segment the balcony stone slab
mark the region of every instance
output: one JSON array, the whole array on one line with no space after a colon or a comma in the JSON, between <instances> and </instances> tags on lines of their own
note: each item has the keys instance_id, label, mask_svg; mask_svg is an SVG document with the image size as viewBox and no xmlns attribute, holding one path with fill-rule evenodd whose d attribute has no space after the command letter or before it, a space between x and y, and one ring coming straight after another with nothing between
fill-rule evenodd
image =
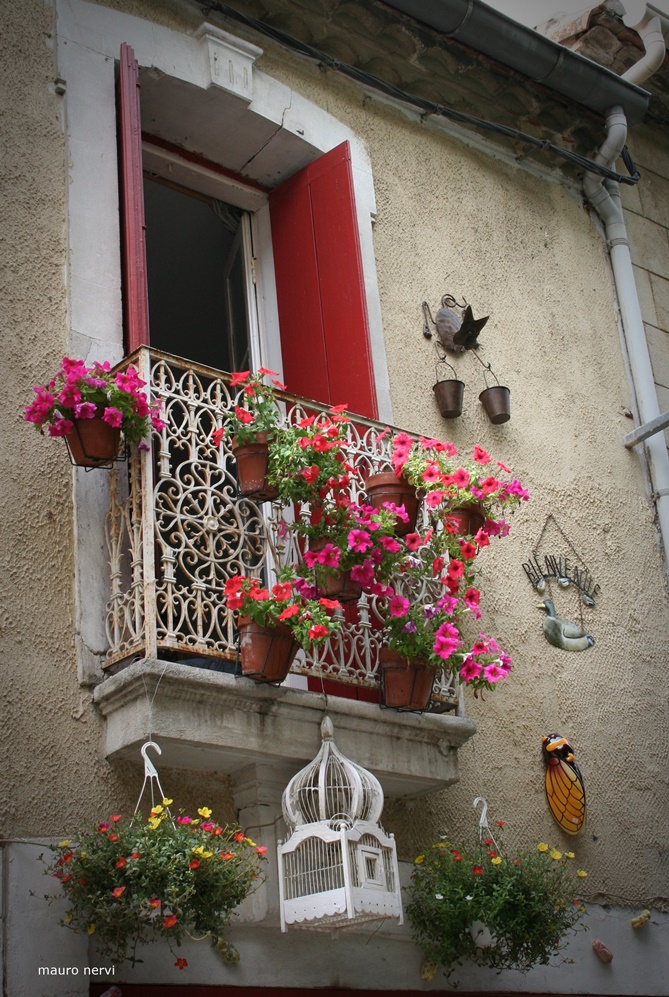
<instances>
[{"instance_id":1,"label":"balcony stone slab","mask_svg":"<svg viewBox=\"0 0 669 997\"><path fill-rule=\"evenodd\" d=\"M161 766L231 774L233 778L251 764L267 763L295 771L313 759L320 746L320 723L326 711L334 724L338 747L343 753L372 771L379 778L387 798L413 798L442 789L459 780L458 748L477 731L472 719L450 714L411 714L381 709L377 705L284 686L276 687L257 684L245 677L159 660L143 659L108 677L95 690L94 699L106 721L105 757L139 762L139 749L149 736L161 745Z\"/></svg>"}]
</instances>

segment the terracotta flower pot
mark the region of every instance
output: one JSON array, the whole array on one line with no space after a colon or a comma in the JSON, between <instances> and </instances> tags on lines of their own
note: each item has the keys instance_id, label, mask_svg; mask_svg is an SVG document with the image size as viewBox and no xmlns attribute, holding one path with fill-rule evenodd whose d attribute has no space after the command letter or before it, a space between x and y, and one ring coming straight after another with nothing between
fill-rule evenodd
<instances>
[{"instance_id":1,"label":"terracotta flower pot","mask_svg":"<svg viewBox=\"0 0 669 997\"><path fill-rule=\"evenodd\" d=\"M331 599L336 599L343 603L357 601L361 595L361 586L350 578L350 571L342 571L317 565L314 570L315 581L319 597L323 597ZM319 552L327 543L327 539L313 540L309 548L311 552Z\"/></svg>"},{"instance_id":2,"label":"terracotta flower pot","mask_svg":"<svg viewBox=\"0 0 669 997\"><path fill-rule=\"evenodd\" d=\"M486 514L483 508L476 504L471 504L464 506L450 509L447 514L447 521L455 527L456 535L464 537L469 536L475 536L479 529L483 528L486 518Z\"/></svg>"},{"instance_id":3,"label":"terracotta flower pot","mask_svg":"<svg viewBox=\"0 0 669 997\"><path fill-rule=\"evenodd\" d=\"M395 530L397 536L402 536L415 531L418 512L419 502L415 488L402 478L398 478L394 472L382 472L368 476L365 485L367 497L369 504L378 509L382 508L384 502L391 502L398 506L403 505L409 518L408 523L398 519Z\"/></svg>"},{"instance_id":4,"label":"terracotta flower pot","mask_svg":"<svg viewBox=\"0 0 669 997\"><path fill-rule=\"evenodd\" d=\"M429 704L436 671L420 659L411 660L402 657L395 651L389 648L382 648L379 652L379 665L381 680L381 701L384 706L402 711L423 712Z\"/></svg>"},{"instance_id":5,"label":"terracotta flower pot","mask_svg":"<svg viewBox=\"0 0 669 997\"><path fill-rule=\"evenodd\" d=\"M72 462L76 465L90 468L110 466L118 458L120 447L121 430L105 423L100 415L92 419L73 419L74 426L72 432L65 437Z\"/></svg>"},{"instance_id":6,"label":"terracotta flower pot","mask_svg":"<svg viewBox=\"0 0 669 997\"><path fill-rule=\"evenodd\" d=\"M259 683L268 683L279 684L285 680L299 647L293 636L291 629L281 623L273 628L263 627L246 617L239 617L238 626L240 637L240 656L243 675Z\"/></svg>"},{"instance_id":7,"label":"terracotta flower pot","mask_svg":"<svg viewBox=\"0 0 669 997\"><path fill-rule=\"evenodd\" d=\"M237 471L240 496L260 501L271 501L278 497L278 490L267 483L268 456L269 446L266 433L259 433L256 442L238 445L235 437L231 442L231 451L237 463Z\"/></svg>"}]
</instances>

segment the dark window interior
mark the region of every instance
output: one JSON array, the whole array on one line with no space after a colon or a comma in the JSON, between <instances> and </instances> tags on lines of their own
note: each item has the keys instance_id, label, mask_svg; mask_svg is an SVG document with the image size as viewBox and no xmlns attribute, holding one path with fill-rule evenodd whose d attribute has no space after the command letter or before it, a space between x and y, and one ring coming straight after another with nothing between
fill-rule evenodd
<instances>
[{"instance_id":1,"label":"dark window interior","mask_svg":"<svg viewBox=\"0 0 669 997\"><path fill-rule=\"evenodd\" d=\"M240 222L242 212L232 206L160 179L145 176L144 183L150 336L153 347L220 370L239 370L248 367L248 335L245 285Z\"/></svg>"}]
</instances>

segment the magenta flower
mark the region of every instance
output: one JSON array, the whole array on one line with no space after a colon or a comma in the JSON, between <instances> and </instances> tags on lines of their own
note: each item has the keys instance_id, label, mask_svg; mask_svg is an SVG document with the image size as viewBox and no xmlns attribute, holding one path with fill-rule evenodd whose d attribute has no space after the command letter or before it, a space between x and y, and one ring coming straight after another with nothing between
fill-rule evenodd
<instances>
[{"instance_id":1,"label":"magenta flower","mask_svg":"<svg viewBox=\"0 0 669 997\"><path fill-rule=\"evenodd\" d=\"M373 563L370 559L366 559L362 565L355 565L351 567L350 572L351 579L359 584L364 588L368 588L374 581L374 567Z\"/></svg>"},{"instance_id":2,"label":"magenta flower","mask_svg":"<svg viewBox=\"0 0 669 997\"><path fill-rule=\"evenodd\" d=\"M399 617L406 616L408 613L410 608L410 604L409 600L395 593L390 602L389 609L389 614L392 616Z\"/></svg>"},{"instance_id":3,"label":"magenta flower","mask_svg":"<svg viewBox=\"0 0 669 997\"><path fill-rule=\"evenodd\" d=\"M322 550L317 553L316 558L319 564L328 567L337 568L339 564L341 553L340 549L331 543L327 543Z\"/></svg>"},{"instance_id":4,"label":"magenta flower","mask_svg":"<svg viewBox=\"0 0 669 997\"><path fill-rule=\"evenodd\" d=\"M379 539L379 543L384 549L390 553L397 553L401 548L400 543L393 537L386 536Z\"/></svg>"},{"instance_id":5,"label":"magenta flower","mask_svg":"<svg viewBox=\"0 0 669 997\"><path fill-rule=\"evenodd\" d=\"M470 477L469 473L463 468L457 468L453 475L453 479L455 484L458 488L463 489L469 485Z\"/></svg>"},{"instance_id":6,"label":"magenta flower","mask_svg":"<svg viewBox=\"0 0 669 997\"><path fill-rule=\"evenodd\" d=\"M373 545L370 535L367 531L359 529L352 529L348 535L348 548L358 552L364 552Z\"/></svg>"},{"instance_id":7,"label":"magenta flower","mask_svg":"<svg viewBox=\"0 0 669 997\"><path fill-rule=\"evenodd\" d=\"M443 636L435 636L433 648L433 652L442 659L447 660L458 648L462 643L459 638Z\"/></svg>"},{"instance_id":8,"label":"magenta flower","mask_svg":"<svg viewBox=\"0 0 669 997\"><path fill-rule=\"evenodd\" d=\"M95 417L97 409L97 406L92 402L83 402L76 405L74 409L76 418L85 419L91 419Z\"/></svg>"},{"instance_id":9,"label":"magenta flower","mask_svg":"<svg viewBox=\"0 0 669 997\"><path fill-rule=\"evenodd\" d=\"M104 412L102 418L106 423L115 428L120 428L122 424L123 418L122 412L113 406L108 406Z\"/></svg>"},{"instance_id":10,"label":"magenta flower","mask_svg":"<svg viewBox=\"0 0 669 997\"><path fill-rule=\"evenodd\" d=\"M465 682L470 682L480 677L482 671L482 667L481 663L475 661L470 657L466 657L460 669L460 678Z\"/></svg>"},{"instance_id":11,"label":"magenta flower","mask_svg":"<svg viewBox=\"0 0 669 997\"><path fill-rule=\"evenodd\" d=\"M405 508L404 504L398 506L395 503L389 502L382 503L382 507L388 510L405 523L409 521L409 516Z\"/></svg>"},{"instance_id":12,"label":"magenta flower","mask_svg":"<svg viewBox=\"0 0 669 997\"><path fill-rule=\"evenodd\" d=\"M73 422L64 418L59 419L48 427L48 432L51 437L60 437L68 435L73 430Z\"/></svg>"},{"instance_id":13,"label":"magenta flower","mask_svg":"<svg viewBox=\"0 0 669 997\"><path fill-rule=\"evenodd\" d=\"M507 672L500 668L497 662L492 662L483 669L484 678L489 682L494 683L506 677Z\"/></svg>"}]
</instances>

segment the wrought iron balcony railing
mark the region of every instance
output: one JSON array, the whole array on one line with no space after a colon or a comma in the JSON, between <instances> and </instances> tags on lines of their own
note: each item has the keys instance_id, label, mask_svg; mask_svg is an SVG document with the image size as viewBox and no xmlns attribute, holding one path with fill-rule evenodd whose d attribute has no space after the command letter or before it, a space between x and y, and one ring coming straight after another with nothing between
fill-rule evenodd
<instances>
[{"instance_id":1,"label":"wrought iron balcony railing","mask_svg":"<svg viewBox=\"0 0 669 997\"><path fill-rule=\"evenodd\" d=\"M111 473L111 507L105 524L111 571L111 596L108 608L107 629L109 648L105 667L114 670L136 658L200 658L234 662L237 656L237 638L233 614L225 609L223 594L226 579L238 573L263 575L277 565L297 560L300 551L290 546L281 520L291 512L278 505L261 504L239 497L234 460L226 444L219 446L212 441L212 432L222 425L225 412L235 404L236 391L229 388L229 375L144 347L130 359L138 368L152 398L162 398L166 428L153 435L152 451L132 454L127 464L118 465ZM291 670L295 673L372 689L378 688L378 651L384 636L374 624L373 599L362 596L355 622L344 621L340 636L309 654L299 654ZM356 416L348 427L347 460L367 473L390 469L389 434L387 426ZM433 702L441 709L459 709L458 687L449 674L442 673L435 682ZM288 424L326 406L277 392L286 409L284 417Z\"/></svg>"}]
</instances>

